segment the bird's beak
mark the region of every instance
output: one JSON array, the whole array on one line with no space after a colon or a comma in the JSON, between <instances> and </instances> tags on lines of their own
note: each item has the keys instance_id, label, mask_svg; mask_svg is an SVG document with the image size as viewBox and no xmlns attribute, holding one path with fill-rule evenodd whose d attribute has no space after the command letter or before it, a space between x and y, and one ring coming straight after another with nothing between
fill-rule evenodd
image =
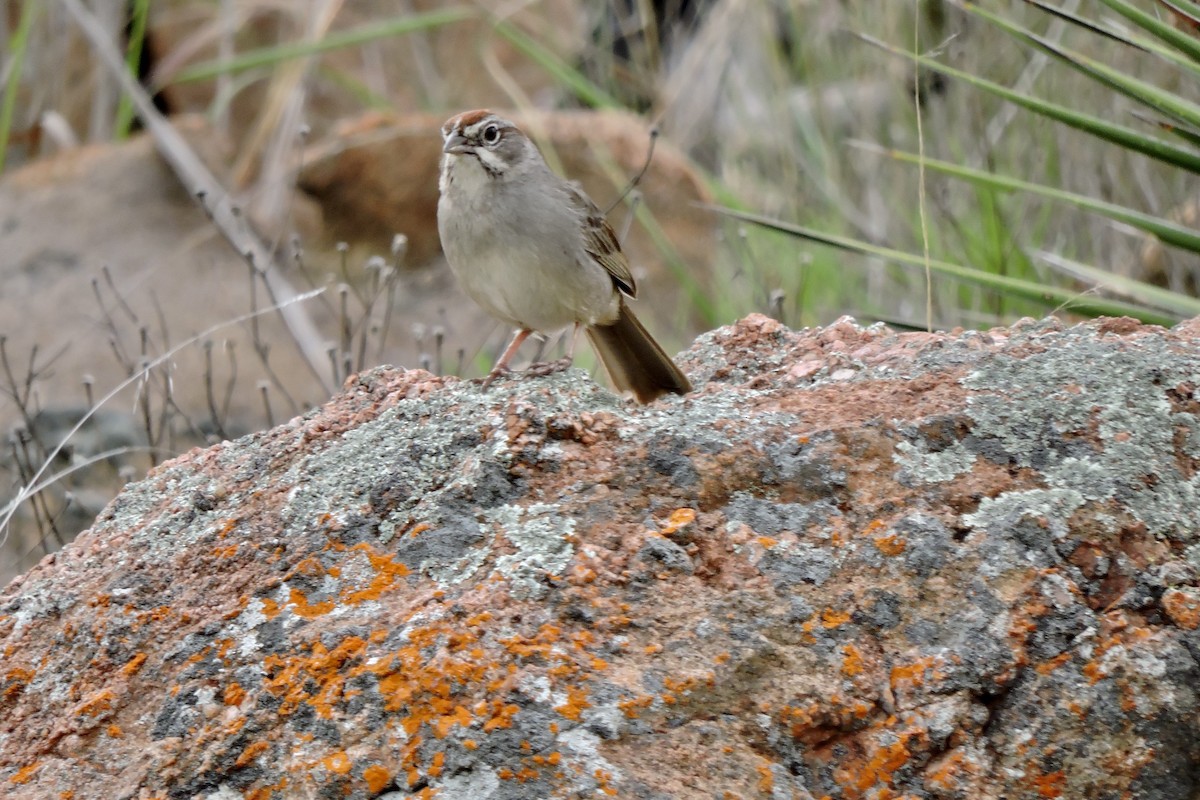
<instances>
[{"instance_id":1,"label":"bird's beak","mask_svg":"<svg viewBox=\"0 0 1200 800\"><path fill-rule=\"evenodd\" d=\"M473 149L464 136L459 131L454 131L446 137L443 148L443 153L450 154L463 154L471 152Z\"/></svg>"}]
</instances>

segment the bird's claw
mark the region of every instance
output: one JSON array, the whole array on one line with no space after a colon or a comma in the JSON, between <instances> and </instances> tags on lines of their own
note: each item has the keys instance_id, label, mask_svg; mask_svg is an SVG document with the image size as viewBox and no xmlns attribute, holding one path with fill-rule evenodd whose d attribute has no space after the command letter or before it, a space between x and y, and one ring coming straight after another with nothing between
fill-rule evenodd
<instances>
[{"instance_id":1,"label":"bird's claw","mask_svg":"<svg viewBox=\"0 0 1200 800\"><path fill-rule=\"evenodd\" d=\"M554 374L568 369L572 365L573 360L570 356L566 356L557 360L532 364L527 368L526 373L532 376L538 377L542 377Z\"/></svg>"}]
</instances>

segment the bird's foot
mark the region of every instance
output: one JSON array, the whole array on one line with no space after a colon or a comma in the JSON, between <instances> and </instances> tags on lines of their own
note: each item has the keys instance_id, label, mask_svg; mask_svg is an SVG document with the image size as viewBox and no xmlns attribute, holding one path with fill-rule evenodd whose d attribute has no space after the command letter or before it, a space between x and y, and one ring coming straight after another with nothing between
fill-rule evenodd
<instances>
[{"instance_id":1,"label":"bird's foot","mask_svg":"<svg viewBox=\"0 0 1200 800\"><path fill-rule=\"evenodd\" d=\"M573 358L570 355L556 360L531 364L526 370L527 374L534 377L542 377L554 374L569 369L573 362Z\"/></svg>"},{"instance_id":2,"label":"bird's foot","mask_svg":"<svg viewBox=\"0 0 1200 800\"><path fill-rule=\"evenodd\" d=\"M497 364L482 381L481 390L485 392L498 377L509 375L510 371L507 365Z\"/></svg>"}]
</instances>

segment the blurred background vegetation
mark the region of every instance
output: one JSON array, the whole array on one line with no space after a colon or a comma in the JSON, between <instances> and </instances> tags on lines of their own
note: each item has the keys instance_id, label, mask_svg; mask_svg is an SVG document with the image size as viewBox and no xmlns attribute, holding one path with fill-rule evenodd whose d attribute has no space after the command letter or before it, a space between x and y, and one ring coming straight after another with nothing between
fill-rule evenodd
<instances>
[{"instance_id":1,"label":"blurred background vegetation","mask_svg":"<svg viewBox=\"0 0 1200 800\"><path fill-rule=\"evenodd\" d=\"M616 108L635 113L688 159L723 212L713 215L719 242L706 280L696 282L692 264L672 262L679 285L692 289L652 301L683 330L718 326L758 310L794 327L827 324L843 314L911 329L991 328L1025 316L1127 314L1159 325L1200 314L1196 184L1200 115L1196 100L1200 7L1187 0L995 0L988 2L841 0L540 0L479 4L384 0L125 0L12 0L0 15L0 178L82 144L122 141L144 127L117 83L80 32L81 14L94 15L163 114L199 113L234 144L230 191L261 194L296 179L279 144L302 129L305 142L337 137L339 122L370 112L449 114L473 105L522 110ZM36 457L9 471L12 486L27 486ZM642 206L643 216L668 220L676 209ZM21 404L22 379L8 378L8 400ZM39 409L23 408L26 428Z\"/></svg>"},{"instance_id":2,"label":"blurred background vegetation","mask_svg":"<svg viewBox=\"0 0 1200 800\"><path fill-rule=\"evenodd\" d=\"M849 0L637 0L455 4L396 1L278 3L253 0L93 0L93 8L165 111L204 111L227 129L242 97L285 86L279 72L306 56L321 55L302 77L309 85L309 124L323 132L339 119L367 109L455 111L452 80L472 81L471 75L445 75L427 37L471 25L463 46L483 48L501 39L548 80L536 97L497 75L489 104L501 108L625 107L654 123L702 169L720 203L836 236L931 258L983 272L1097 295L1097 283L1039 256L1042 252L1194 296L1197 283L1195 253L1166 250L1137 226L1037 195L924 170L887 154L891 148L1075 193L1190 226L1197 213L1192 171L1150 159L1132 146L1107 143L917 63L915 54L973 76L1189 147L1195 131L1009 33L969 4L935 0L883 3ZM852 256L745 225L729 225L718 260L722 287L703 309L709 325L721 324L753 310L772 311L790 325L821 324L841 314L925 327L927 277L922 269L903 269L878 254ZM34 157L64 128L75 142L121 137L136 123L118 89L72 32L73 16L57 2L11 2L2 18L4 100L0 112L0 156L8 168ZM1039 37L1187 100L1195 93L1196 62L1173 60L1134 44L1152 33L1117 11L1126 5L1191 38L1190 2L1058 2L1052 14L1038 3L1011 0L978 7ZM934 327L986 327L1058 309L1058 291L1041 302L998 284L983 286L934 274L931 310ZM373 62L381 42L402 38L418 57L400 91ZM242 161L266 157L267 137L246 129L237 145ZM1100 32L1066 18L1071 13L1091 22Z\"/></svg>"}]
</instances>

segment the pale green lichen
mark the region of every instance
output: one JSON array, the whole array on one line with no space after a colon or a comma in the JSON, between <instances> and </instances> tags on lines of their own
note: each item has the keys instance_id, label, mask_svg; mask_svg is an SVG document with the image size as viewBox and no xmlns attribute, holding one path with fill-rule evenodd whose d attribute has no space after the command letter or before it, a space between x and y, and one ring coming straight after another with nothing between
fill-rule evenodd
<instances>
[{"instance_id":1,"label":"pale green lichen","mask_svg":"<svg viewBox=\"0 0 1200 800\"><path fill-rule=\"evenodd\" d=\"M960 442L956 441L950 446L938 452L934 452L909 442L901 441L896 444L893 460L902 469L899 479L910 481L915 484L929 484L949 481L971 470L977 457Z\"/></svg>"},{"instance_id":2,"label":"pale green lichen","mask_svg":"<svg viewBox=\"0 0 1200 800\"><path fill-rule=\"evenodd\" d=\"M577 526L574 519L562 516L559 508L553 505L536 503L528 506L504 505L487 515L516 549L515 553L499 557L496 561L495 571L512 581L515 596L539 598L546 593L545 576L561 574L575 553L570 540Z\"/></svg>"},{"instance_id":3,"label":"pale green lichen","mask_svg":"<svg viewBox=\"0 0 1200 800\"><path fill-rule=\"evenodd\" d=\"M1002 355L986 361L963 382L977 393L968 400L975 451L992 458L1006 457L1017 466L1037 469L1045 483L1046 490L1017 492L984 501L967 522L981 528L1019 515L1044 517L1059 536L1070 515L1086 504L1115 500L1154 535L1195 539L1200 528L1200 475L1188 475L1180 469L1176 452L1199 453L1198 427L1192 415L1173 411L1167 392L1179 384L1196 384L1200 371L1200 354L1179 352L1162 335L1146 335L1133 339L1099 338L1090 326L1036 336L1040 351L1015 357Z\"/></svg>"}]
</instances>

